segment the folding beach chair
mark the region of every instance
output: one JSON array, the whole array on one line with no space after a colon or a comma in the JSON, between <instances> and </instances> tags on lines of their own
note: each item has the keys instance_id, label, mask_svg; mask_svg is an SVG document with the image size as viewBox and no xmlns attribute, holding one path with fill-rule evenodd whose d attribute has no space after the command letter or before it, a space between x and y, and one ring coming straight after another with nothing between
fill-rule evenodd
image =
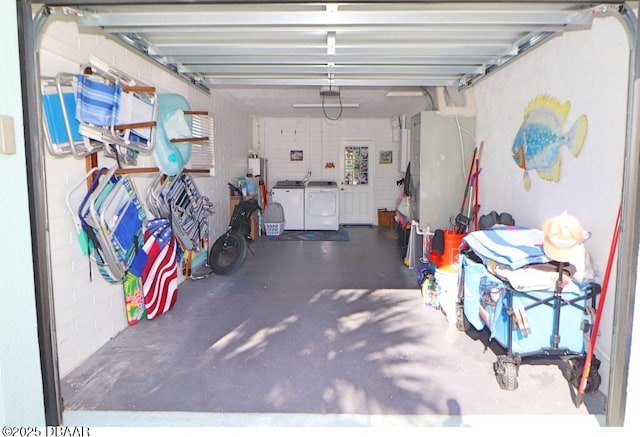
<instances>
[{"instance_id":1,"label":"folding beach chair","mask_svg":"<svg viewBox=\"0 0 640 437\"><path fill-rule=\"evenodd\" d=\"M142 83L92 57L90 63L82 66L79 74L59 73L60 85L64 85L71 89L74 93L58 91L59 96L55 101L47 94L42 95L46 113L53 114L62 113L63 129L57 129L73 133L73 141L69 140L58 147L50 146L51 153L57 156L63 156L70 153L77 157L82 157L100 150L104 150L105 156L117 159L118 164L136 164L138 153L152 151L155 144L157 101L155 88ZM48 140L48 144L56 145L58 142ZM64 137L72 138L71 134Z\"/></svg>"},{"instance_id":2,"label":"folding beach chair","mask_svg":"<svg viewBox=\"0 0 640 437\"><path fill-rule=\"evenodd\" d=\"M101 169L80 206L78 213L83 228L91 242L92 255L97 264L102 275L110 282L121 282L132 263L135 256L142 244L142 236L147 215L139 198L132 180L126 175L115 175L116 166L109 170Z\"/></svg>"},{"instance_id":3,"label":"folding beach chair","mask_svg":"<svg viewBox=\"0 0 640 437\"><path fill-rule=\"evenodd\" d=\"M70 156L81 158L104 149L105 143L83 136L80 132L80 123L75 119L76 108L75 85L76 75L65 73L59 73L54 77L41 77L41 99L43 114L42 119L45 143L50 154L57 157Z\"/></svg>"}]
</instances>

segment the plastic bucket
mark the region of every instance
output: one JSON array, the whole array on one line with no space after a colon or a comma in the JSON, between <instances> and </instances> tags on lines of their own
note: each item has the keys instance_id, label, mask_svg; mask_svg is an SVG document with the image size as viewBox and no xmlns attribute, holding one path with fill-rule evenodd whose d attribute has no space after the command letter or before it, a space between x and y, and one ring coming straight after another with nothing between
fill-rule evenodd
<instances>
[{"instance_id":1,"label":"plastic bucket","mask_svg":"<svg viewBox=\"0 0 640 437\"><path fill-rule=\"evenodd\" d=\"M459 247L465 234L456 232L451 230L444 230L444 250L439 260L438 268L453 269L452 265L456 264L459 253Z\"/></svg>"},{"instance_id":2,"label":"plastic bucket","mask_svg":"<svg viewBox=\"0 0 640 437\"><path fill-rule=\"evenodd\" d=\"M437 251L433 250L432 250L429 255L429 261L439 267L441 264L441 256Z\"/></svg>"}]
</instances>

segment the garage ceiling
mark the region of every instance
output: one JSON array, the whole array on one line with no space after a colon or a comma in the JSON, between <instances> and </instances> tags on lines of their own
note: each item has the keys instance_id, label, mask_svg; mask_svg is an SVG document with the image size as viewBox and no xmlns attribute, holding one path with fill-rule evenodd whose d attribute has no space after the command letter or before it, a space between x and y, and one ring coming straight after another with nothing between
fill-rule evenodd
<instances>
[{"instance_id":1,"label":"garage ceiling","mask_svg":"<svg viewBox=\"0 0 640 437\"><path fill-rule=\"evenodd\" d=\"M433 92L417 97L386 97L388 90L432 91L434 87L465 88L524 53L556 35L569 30L590 28L594 14L608 9L593 3L577 2L425 2L277 3L201 2L140 2L136 5L115 4L103 5L95 2L66 2L66 7L51 7L53 12L76 15L81 27L98 27L191 81L206 88L225 90L256 115L301 115L300 109L292 108L293 103L319 103L321 89L340 90L342 103L358 102L360 111L345 109L345 114L381 116L428 106Z\"/></svg>"}]
</instances>

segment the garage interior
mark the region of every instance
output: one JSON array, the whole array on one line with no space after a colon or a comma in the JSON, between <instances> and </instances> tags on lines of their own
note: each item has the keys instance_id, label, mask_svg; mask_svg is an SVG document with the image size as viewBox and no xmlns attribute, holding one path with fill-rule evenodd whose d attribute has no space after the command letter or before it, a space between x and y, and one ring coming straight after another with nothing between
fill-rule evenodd
<instances>
[{"instance_id":1,"label":"garage interior","mask_svg":"<svg viewBox=\"0 0 640 437\"><path fill-rule=\"evenodd\" d=\"M313 426L396 424L447 426L481 425L495 420L547 424L568 423L603 426L623 383L612 377L611 386L587 395L581 408L575 407L561 369L553 365L522 365L517 391L499 390L491 364L495 359L492 343L482 336L459 332L440 311L425 307L414 270L404 265L394 231L377 225L375 209L393 207L401 185L377 191L369 207L370 219L360 223L343 223L351 239L347 242L278 242L259 236L243 268L235 274L194 280L181 276L177 305L158 319L127 327L118 287L98 282L68 236L76 232L65 211L64 194L87 170L85 157L59 156L44 156L52 259L51 298L59 335L56 346L60 368L60 408L65 424L122 424L151 421L167 424ZM632 12L625 3L604 5L587 2L425 2L273 3L140 1L130 6L127 2L55 1L34 9L35 27L42 37L36 63L41 75L53 75L97 56L134 76L146 71L143 82L156 84L161 91L185 94L195 109L208 111L215 123L215 158L206 176L187 164L203 193L211 198L216 208L209 235L223 234L229 212L227 183L244 171L247 155L258 149L265 130L277 120L312 119L310 126L356 123L358 119L386 121L402 115L431 111L447 112L457 119L472 104L475 87L497 74L507 74L512 65L548 43L574 32L588 32L598 18L619 17L628 25ZM602 232L594 238L596 265L604 268L611 219L593 220ZM314 177L338 179L329 164L339 159L322 155L312 166ZM292 171L270 156L270 185ZM480 192L490 209L502 207L497 192ZM525 216L525 205L516 207L523 225L537 226L538 215ZM157 166L151 157L141 153L133 171ZM89 320L76 314L98 310L107 306L111 315ZM378 176L393 182L405 175L396 165L388 176L378 167ZM57 267L70 261L77 276L70 282ZM631 297L619 291L609 310L612 314ZM92 40L93 47L82 42L74 55L73 33ZM152 179L140 170L135 182L146 188ZM87 307L78 290L90 290L94 305ZM99 156L99 165L114 165L111 157ZM623 167L623 143L614 161ZM60 29L76 28L65 42ZM295 167L295 178L302 178L307 167ZM313 155L313 144L304 145L305 156ZM608 188L623 191L622 179ZM625 366L611 357L610 367ZM241 127L245 132L224 133Z\"/></svg>"},{"instance_id":2,"label":"garage interior","mask_svg":"<svg viewBox=\"0 0 640 437\"><path fill-rule=\"evenodd\" d=\"M424 306L413 272L401 265L392 229L355 226L348 228L350 242L297 242L260 240L252 243L255 253L237 273L226 277L215 276L181 284L177 306L151 323L140 323L123 331L61 381L66 424L118 425L132 417L166 426L197 424L204 426L483 426L498 420L505 424L530 423L539 426L566 425L596 427L604 425L605 397L600 391L586 392L585 403L576 409L560 360L528 360L520 367L517 391L499 389L492 364L504 351L483 332L461 333L440 310Z\"/></svg>"}]
</instances>

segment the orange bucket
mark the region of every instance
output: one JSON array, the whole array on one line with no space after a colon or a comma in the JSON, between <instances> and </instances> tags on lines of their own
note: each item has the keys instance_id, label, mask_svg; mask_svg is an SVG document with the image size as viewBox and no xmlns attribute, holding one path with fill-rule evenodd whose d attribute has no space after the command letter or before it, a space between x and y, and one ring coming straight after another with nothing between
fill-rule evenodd
<instances>
[{"instance_id":1,"label":"orange bucket","mask_svg":"<svg viewBox=\"0 0 640 437\"><path fill-rule=\"evenodd\" d=\"M457 262L457 260L459 253L459 247L465 234L463 233L458 233L452 230L444 230L444 250L442 255L437 266L441 268L446 268Z\"/></svg>"},{"instance_id":2,"label":"orange bucket","mask_svg":"<svg viewBox=\"0 0 640 437\"><path fill-rule=\"evenodd\" d=\"M435 251L431 251L429 255L429 262L433 263L434 264L438 267L440 266L441 262L441 258L440 254L437 251L433 250Z\"/></svg>"}]
</instances>

